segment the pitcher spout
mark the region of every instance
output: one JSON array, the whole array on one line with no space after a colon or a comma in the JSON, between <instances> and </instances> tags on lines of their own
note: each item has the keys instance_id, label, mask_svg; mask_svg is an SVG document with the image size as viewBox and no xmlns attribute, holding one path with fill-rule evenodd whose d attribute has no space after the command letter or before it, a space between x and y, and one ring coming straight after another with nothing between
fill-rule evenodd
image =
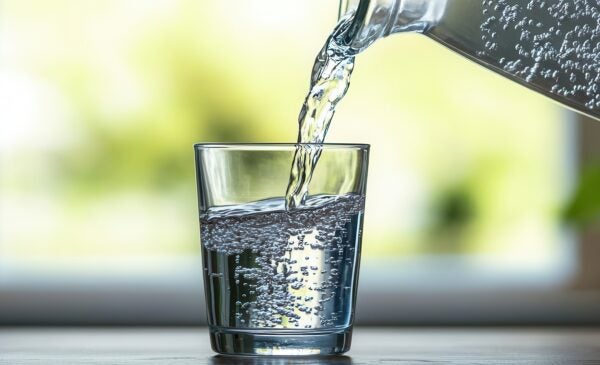
<instances>
[{"instance_id":1,"label":"pitcher spout","mask_svg":"<svg viewBox=\"0 0 600 365\"><path fill-rule=\"evenodd\" d=\"M348 45L358 51L362 51L378 39L399 32L425 32L436 24L443 15L447 0L432 1L428 0L341 0L339 17L354 16L353 23L348 33L347 40Z\"/></svg>"}]
</instances>

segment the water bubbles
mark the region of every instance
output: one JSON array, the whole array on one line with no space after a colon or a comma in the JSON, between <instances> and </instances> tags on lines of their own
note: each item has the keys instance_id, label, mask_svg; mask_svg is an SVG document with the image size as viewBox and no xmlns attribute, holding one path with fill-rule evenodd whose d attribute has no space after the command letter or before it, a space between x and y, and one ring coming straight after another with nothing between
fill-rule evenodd
<instances>
[{"instance_id":1,"label":"water bubbles","mask_svg":"<svg viewBox=\"0 0 600 365\"><path fill-rule=\"evenodd\" d=\"M308 324L312 328L348 319L352 293L343 290L344 287L352 284L354 276L355 251L346 248L354 248L357 243L355 233L349 234L347 230L355 230L364 207L364 198L353 194L341 196L315 196L308 199L304 207L288 211L284 210L283 197L243 206L232 206L213 209L201 217L201 235L204 253L211 265L219 268L218 280L213 287L220 290L221 296L218 303L229 300L236 311L234 316L237 326L246 326L258 328L302 328ZM322 294L319 301L314 300L316 293Z\"/></svg>"},{"instance_id":2,"label":"water bubbles","mask_svg":"<svg viewBox=\"0 0 600 365\"><path fill-rule=\"evenodd\" d=\"M484 0L482 12L484 18L480 26L483 49L478 51L478 55L487 59L496 59L499 66L512 75L546 90L550 93L566 98L572 103L590 109L598 109L594 98L597 94L600 71L600 3L596 0L558 0L550 2L539 0L518 1L514 0Z\"/></svg>"}]
</instances>

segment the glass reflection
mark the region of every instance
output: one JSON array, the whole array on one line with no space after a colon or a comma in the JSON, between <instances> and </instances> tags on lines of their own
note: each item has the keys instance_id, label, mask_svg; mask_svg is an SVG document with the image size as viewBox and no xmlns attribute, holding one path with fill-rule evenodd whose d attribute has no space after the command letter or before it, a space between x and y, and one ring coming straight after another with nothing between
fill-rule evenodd
<instances>
[{"instance_id":1,"label":"glass reflection","mask_svg":"<svg viewBox=\"0 0 600 365\"><path fill-rule=\"evenodd\" d=\"M209 364L214 365L284 365L291 364L300 365L307 364L314 365L325 364L348 365L354 364L351 358L347 356L318 356L302 357L284 356L262 357L242 357L217 355L210 358Z\"/></svg>"}]
</instances>

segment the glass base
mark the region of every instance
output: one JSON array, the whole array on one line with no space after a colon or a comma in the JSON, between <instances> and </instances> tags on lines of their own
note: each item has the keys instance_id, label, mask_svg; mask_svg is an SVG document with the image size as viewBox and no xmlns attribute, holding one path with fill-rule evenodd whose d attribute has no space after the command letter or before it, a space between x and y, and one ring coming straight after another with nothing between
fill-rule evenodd
<instances>
[{"instance_id":1,"label":"glass base","mask_svg":"<svg viewBox=\"0 0 600 365\"><path fill-rule=\"evenodd\" d=\"M242 330L226 328L210 327L210 334L211 345L214 351L224 355L246 355L250 356L263 355L288 356L301 356L330 355L341 354L349 350L351 343L352 327L330 330L284 330L278 329L270 330L246 329Z\"/></svg>"}]
</instances>

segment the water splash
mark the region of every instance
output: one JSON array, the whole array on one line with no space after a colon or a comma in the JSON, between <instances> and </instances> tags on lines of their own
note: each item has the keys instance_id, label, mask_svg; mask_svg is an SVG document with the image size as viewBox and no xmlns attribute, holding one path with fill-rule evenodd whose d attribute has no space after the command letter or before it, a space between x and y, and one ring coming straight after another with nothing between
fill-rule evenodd
<instances>
[{"instance_id":1,"label":"water splash","mask_svg":"<svg viewBox=\"0 0 600 365\"><path fill-rule=\"evenodd\" d=\"M316 164L320 156L321 150L319 144L323 143L338 104L347 92L350 83L350 79L354 66L354 58L356 51L347 46L344 41L353 18L349 16L340 21L317 56L312 70L310 88L309 92L305 99L298 118L299 130L297 141L301 144L296 149L291 169L290 178L286 194L286 209L293 209L303 205L308 194L308 187Z\"/></svg>"}]
</instances>

